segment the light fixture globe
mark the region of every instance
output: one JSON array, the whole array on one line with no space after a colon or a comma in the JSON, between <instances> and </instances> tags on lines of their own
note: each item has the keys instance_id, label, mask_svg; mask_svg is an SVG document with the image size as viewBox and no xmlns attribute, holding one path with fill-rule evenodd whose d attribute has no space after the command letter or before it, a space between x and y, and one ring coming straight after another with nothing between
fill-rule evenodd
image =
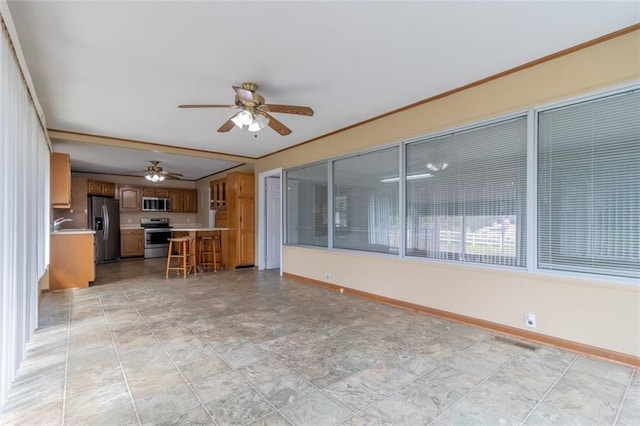
<instances>
[{"instance_id":1,"label":"light fixture globe","mask_svg":"<svg viewBox=\"0 0 640 426\"><path fill-rule=\"evenodd\" d=\"M261 114L258 114L253 121L248 127L248 131L253 132L257 132L263 129L269 122L269 118Z\"/></svg>"}]
</instances>

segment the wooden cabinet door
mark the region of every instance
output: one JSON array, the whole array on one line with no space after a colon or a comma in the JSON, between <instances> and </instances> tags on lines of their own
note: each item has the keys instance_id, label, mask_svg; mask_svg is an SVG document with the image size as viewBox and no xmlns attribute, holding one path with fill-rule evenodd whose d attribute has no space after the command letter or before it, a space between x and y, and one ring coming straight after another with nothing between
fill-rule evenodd
<instances>
[{"instance_id":1,"label":"wooden cabinet door","mask_svg":"<svg viewBox=\"0 0 640 426\"><path fill-rule=\"evenodd\" d=\"M50 203L55 208L71 208L71 179L70 156L65 153L53 153L50 162Z\"/></svg>"},{"instance_id":2,"label":"wooden cabinet door","mask_svg":"<svg viewBox=\"0 0 640 426\"><path fill-rule=\"evenodd\" d=\"M254 178L253 174L249 174L241 173L243 174L238 174L237 179L237 195L240 197L249 197L253 198L254 194Z\"/></svg>"},{"instance_id":3,"label":"wooden cabinet door","mask_svg":"<svg viewBox=\"0 0 640 426\"><path fill-rule=\"evenodd\" d=\"M237 265L254 265L254 260L255 243L254 238L254 217L255 213L254 208L254 199L242 198L238 200L238 212L239 216L238 220L237 251Z\"/></svg>"},{"instance_id":4,"label":"wooden cabinet door","mask_svg":"<svg viewBox=\"0 0 640 426\"><path fill-rule=\"evenodd\" d=\"M169 190L169 197L171 200L171 212L184 212L184 208L183 201L184 199L183 194L183 190Z\"/></svg>"},{"instance_id":5,"label":"wooden cabinet door","mask_svg":"<svg viewBox=\"0 0 640 426\"><path fill-rule=\"evenodd\" d=\"M143 238L143 230L121 230L121 257L138 257L144 255Z\"/></svg>"},{"instance_id":6,"label":"wooden cabinet door","mask_svg":"<svg viewBox=\"0 0 640 426\"><path fill-rule=\"evenodd\" d=\"M142 192L143 196L148 197L155 197L156 195L156 188L150 187L143 187Z\"/></svg>"},{"instance_id":7,"label":"wooden cabinet door","mask_svg":"<svg viewBox=\"0 0 640 426\"><path fill-rule=\"evenodd\" d=\"M140 188L136 187L119 187L119 196L120 212L137 212L141 211L141 192Z\"/></svg>"},{"instance_id":8,"label":"wooden cabinet door","mask_svg":"<svg viewBox=\"0 0 640 426\"><path fill-rule=\"evenodd\" d=\"M88 179L87 192L90 195L103 195L102 184L103 183L99 181L89 180Z\"/></svg>"},{"instance_id":9,"label":"wooden cabinet door","mask_svg":"<svg viewBox=\"0 0 640 426\"><path fill-rule=\"evenodd\" d=\"M102 185L102 194L107 197L115 197L115 184L113 183L103 182Z\"/></svg>"},{"instance_id":10,"label":"wooden cabinet door","mask_svg":"<svg viewBox=\"0 0 640 426\"><path fill-rule=\"evenodd\" d=\"M183 212L197 213L197 190L184 190L183 195Z\"/></svg>"},{"instance_id":11,"label":"wooden cabinet door","mask_svg":"<svg viewBox=\"0 0 640 426\"><path fill-rule=\"evenodd\" d=\"M163 188L155 188L155 196L159 198L169 198L169 189Z\"/></svg>"},{"instance_id":12,"label":"wooden cabinet door","mask_svg":"<svg viewBox=\"0 0 640 426\"><path fill-rule=\"evenodd\" d=\"M211 210L223 211L227 209L227 201L226 190L227 182L226 178L222 178L210 182L211 194L211 201L210 206Z\"/></svg>"}]
</instances>

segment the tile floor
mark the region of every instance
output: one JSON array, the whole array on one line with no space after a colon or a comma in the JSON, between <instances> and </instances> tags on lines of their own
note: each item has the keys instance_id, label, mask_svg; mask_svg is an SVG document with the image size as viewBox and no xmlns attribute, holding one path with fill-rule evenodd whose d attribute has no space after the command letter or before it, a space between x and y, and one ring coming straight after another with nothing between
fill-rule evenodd
<instances>
[{"instance_id":1,"label":"tile floor","mask_svg":"<svg viewBox=\"0 0 640 426\"><path fill-rule=\"evenodd\" d=\"M427 425L567 424L580 425L640 425L640 373L632 368L538 345L534 351L506 342L491 332L279 277L277 273L251 270L210 272L193 277L164 279L164 260L130 261L98 266L97 285L84 289L47 293L41 303L40 322L0 420L3 425L122 425L126 424L311 425L361 425L366 424Z\"/></svg>"}]
</instances>

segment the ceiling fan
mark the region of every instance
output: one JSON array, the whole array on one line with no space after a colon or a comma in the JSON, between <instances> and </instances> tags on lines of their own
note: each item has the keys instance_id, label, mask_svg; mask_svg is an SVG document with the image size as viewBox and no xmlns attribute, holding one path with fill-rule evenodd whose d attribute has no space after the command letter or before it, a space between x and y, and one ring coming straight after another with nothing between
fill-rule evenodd
<instances>
[{"instance_id":1,"label":"ceiling fan","mask_svg":"<svg viewBox=\"0 0 640 426\"><path fill-rule=\"evenodd\" d=\"M234 126L234 125L242 129L246 126L248 131L257 132L267 125L281 135L285 136L293 132L289 128L273 117L270 113L279 113L294 114L308 116L313 116L314 112L311 108L304 106L266 104L264 97L257 93L258 85L251 82L244 82L241 87L232 86L236 93L234 105L219 105L215 104L193 105L179 105L178 108L222 108L241 109L235 115L221 126L217 131L220 132L229 132Z\"/></svg>"},{"instance_id":2,"label":"ceiling fan","mask_svg":"<svg viewBox=\"0 0 640 426\"><path fill-rule=\"evenodd\" d=\"M179 179L183 176L182 174L164 171L163 168L158 165L161 161L150 161L151 165L147 167L144 177L148 180L155 183L162 181L165 179Z\"/></svg>"}]
</instances>

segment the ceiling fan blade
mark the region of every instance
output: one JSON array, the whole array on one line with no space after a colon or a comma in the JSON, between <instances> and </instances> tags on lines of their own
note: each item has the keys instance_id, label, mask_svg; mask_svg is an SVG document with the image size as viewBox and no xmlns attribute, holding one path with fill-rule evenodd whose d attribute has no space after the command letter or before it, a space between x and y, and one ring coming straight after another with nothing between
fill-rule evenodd
<instances>
[{"instance_id":1,"label":"ceiling fan blade","mask_svg":"<svg viewBox=\"0 0 640 426\"><path fill-rule=\"evenodd\" d=\"M237 106L235 105L230 105L210 104L205 104L197 105L199 104L191 105L187 105L189 104L185 105L178 105L178 108L237 108Z\"/></svg>"},{"instance_id":2,"label":"ceiling fan blade","mask_svg":"<svg viewBox=\"0 0 640 426\"><path fill-rule=\"evenodd\" d=\"M268 111L276 113L281 113L294 114L308 116L313 116L314 112L311 108L304 106L283 105L271 104L264 105Z\"/></svg>"},{"instance_id":3,"label":"ceiling fan blade","mask_svg":"<svg viewBox=\"0 0 640 426\"><path fill-rule=\"evenodd\" d=\"M217 131L222 133L223 132L229 132L235 125L231 118L229 120L224 123Z\"/></svg>"},{"instance_id":4,"label":"ceiling fan blade","mask_svg":"<svg viewBox=\"0 0 640 426\"><path fill-rule=\"evenodd\" d=\"M287 127L279 121L269 114L265 112L260 112L269 119L268 125L274 130L278 133L283 136L289 135L292 131Z\"/></svg>"},{"instance_id":5,"label":"ceiling fan blade","mask_svg":"<svg viewBox=\"0 0 640 426\"><path fill-rule=\"evenodd\" d=\"M242 101L246 103L253 104L254 102L253 92L250 91L241 87L236 86L232 86L238 96Z\"/></svg>"},{"instance_id":6,"label":"ceiling fan blade","mask_svg":"<svg viewBox=\"0 0 640 426\"><path fill-rule=\"evenodd\" d=\"M165 173L160 174L166 178L164 179L170 179L179 180L181 179L183 175L181 174Z\"/></svg>"}]
</instances>

